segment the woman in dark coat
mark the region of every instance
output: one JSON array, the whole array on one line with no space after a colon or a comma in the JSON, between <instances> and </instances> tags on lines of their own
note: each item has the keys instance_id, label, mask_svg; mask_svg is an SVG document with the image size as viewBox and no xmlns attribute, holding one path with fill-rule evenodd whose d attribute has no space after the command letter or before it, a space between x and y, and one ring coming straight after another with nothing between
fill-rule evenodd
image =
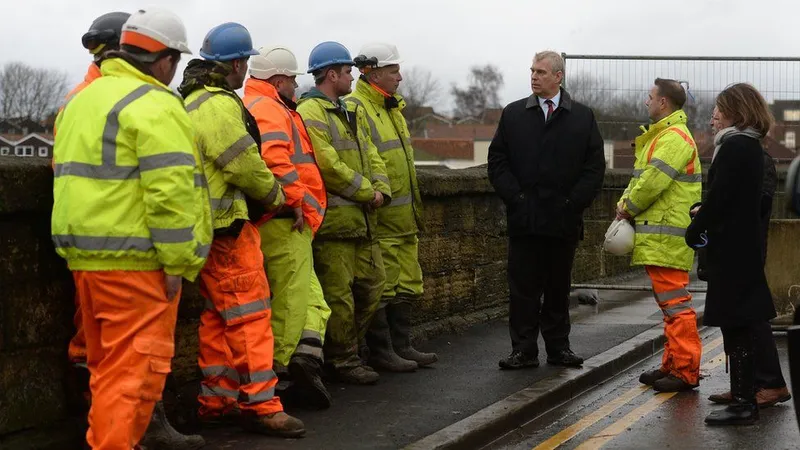
<instances>
[{"instance_id":1,"label":"woman in dark coat","mask_svg":"<svg viewBox=\"0 0 800 450\"><path fill-rule=\"evenodd\" d=\"M686 243L693 248L706 248L708 289L704 317L705 325L721 327L726 351L731 361L731 387L732 401L725 409L712 412L706 419L708 425L728 425L751 424L759 418L756 397L754 355L756 330L776 315L764 270L762 253L765 245L761 224L761 205L764 168L763 150L760 141L768 132L773 122L767 103L754 87L746 84L735 84L720 93L716 101L721 129L715 139L716 148L709 173L709 190L705 200L687 230Z\"/></svg>"}]
</instances>

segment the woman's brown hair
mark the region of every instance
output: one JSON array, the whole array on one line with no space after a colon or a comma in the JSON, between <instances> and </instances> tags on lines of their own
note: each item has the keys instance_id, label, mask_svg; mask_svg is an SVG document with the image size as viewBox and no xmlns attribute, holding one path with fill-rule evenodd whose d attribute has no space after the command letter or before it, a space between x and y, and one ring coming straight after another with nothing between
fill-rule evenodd
<instances>
[{"instance_id":1,"label":"woman's brown hair","mask_svg":"<svg viewBox=\"0 0 800 450\"><path fill-rule=\"evenodd\" d=\"M756 88L749 84L743 83L738 83L728 87L717 96L716 105L722 115L732 121L733 126L741 130L748 128L753 128L763 136L767 134L774 123L774 119L766 101Z\"/></svg>"}]
</instances>

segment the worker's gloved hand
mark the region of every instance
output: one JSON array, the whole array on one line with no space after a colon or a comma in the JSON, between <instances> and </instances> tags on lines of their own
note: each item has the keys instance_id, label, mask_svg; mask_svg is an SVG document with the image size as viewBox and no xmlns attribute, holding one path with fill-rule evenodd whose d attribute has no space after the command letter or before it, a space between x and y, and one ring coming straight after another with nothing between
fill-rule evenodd
<instances>
[{"instance_id":1,"label":"worker's gloved hand","mask_svg":"<svg viewBox=\"0 0 800 450\"><path fill-rule=\"evenodd\" d=\"M708 243L708 237L706 231L701 229L693 221L687 229L685 236L685 241L687 245L691 248L696 249L706 247Z\"/></svg>"},{"instance_id":2,"label":"worker's gloved hand","mask_svg":"<svg viewBox=\"0 0 800 450\"><path fill-rule=\"evenodd\" d=\"M166 289L167 300L171 301L175 299L179 293L182 286L182 277L173 275L165 275Z\"/></svg>"}]
</instances>

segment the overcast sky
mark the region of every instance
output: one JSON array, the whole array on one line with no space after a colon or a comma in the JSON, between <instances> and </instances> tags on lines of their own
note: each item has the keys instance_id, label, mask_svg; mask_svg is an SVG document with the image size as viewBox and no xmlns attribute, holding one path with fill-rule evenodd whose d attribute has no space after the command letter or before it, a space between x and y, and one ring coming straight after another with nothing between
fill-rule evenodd
<instances>
[{"instance_id":1,"label":"overcast sky","mask_svg":"<svg viewBox=\"0 0 800 450\"><path fill-rule=\"evenodd\" d=\"M430 69L447 89L453 81L463 83L470 65L492 63L499 67L505 78L505 87L500 96L504 103L529 95L529 70L532 54L544 49L576 54L629 54L733 56L791 56L800 54L796 25L800 7L795 2L772 0L674 0L670 2L566 0L548 2L529 0L494 0L477 2L445 0L364 1L346 0L327 1L317 0L275 1L233 0L203 0L121 1L1 0L0 5L0 43L0 64L17 60L37 66L57 67L67 72L73 83L77 83L85 72L90 56L80 44L80 38L97 15L114 10L130 11L155 4L172 10L182 18L188 30L190 47L196 55L205 34L214 25L228 21L241 22L251 31L256 46L282 44L291 47L305 69L309 52L317 43L327 40L341 41L355 55L362 44L372 41L396 43L406 67L421 66ZM441 109L448 110L450 101L447 94ZM300 82L311 83L311 77L307 75Z\"/></svg>"}]
</instances>

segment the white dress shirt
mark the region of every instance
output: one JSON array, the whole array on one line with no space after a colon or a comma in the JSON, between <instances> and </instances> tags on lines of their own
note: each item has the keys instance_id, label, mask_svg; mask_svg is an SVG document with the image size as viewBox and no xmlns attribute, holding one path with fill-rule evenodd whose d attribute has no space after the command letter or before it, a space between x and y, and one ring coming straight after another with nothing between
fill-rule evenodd
<instances>
[{"instance_id":1,"label":"white dress shirt","mask_svg":"<svg viewBox=\"0 0 800 450\"><path fill-rule=\"evenodd\" d=\"M539 104L542 109L544 116L545 120L547 120L547 116L548 108L547 104L545 103L548 99L541 97L537 96ZM555 111L558 107L560 103L560 98L561 96L560 89L557 94L553 98L549 99L553 102L553 110Z\"/></svg>"}]
</instances>

